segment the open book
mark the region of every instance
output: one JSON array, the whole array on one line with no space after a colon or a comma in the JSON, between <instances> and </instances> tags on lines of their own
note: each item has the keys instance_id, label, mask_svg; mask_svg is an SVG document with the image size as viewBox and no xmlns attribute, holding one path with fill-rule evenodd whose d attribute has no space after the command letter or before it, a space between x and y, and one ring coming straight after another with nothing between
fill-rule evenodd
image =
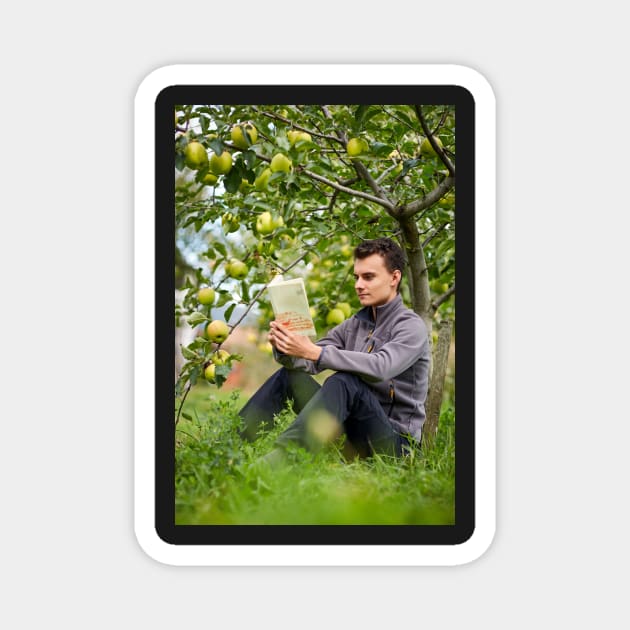
<instances>
[{"instance_id":1,"label":"open book","mask_svg":"<svg viewBox=\"0 0 630 630\"><path fill-rule=\"evenodd\" d=\"M316 338L316 332L310 312L305 286L302 278L284 280L281 275L277 275L270 283L267 288L276 321L283 323L291 332Z\"/></svg>"}]
</instances>

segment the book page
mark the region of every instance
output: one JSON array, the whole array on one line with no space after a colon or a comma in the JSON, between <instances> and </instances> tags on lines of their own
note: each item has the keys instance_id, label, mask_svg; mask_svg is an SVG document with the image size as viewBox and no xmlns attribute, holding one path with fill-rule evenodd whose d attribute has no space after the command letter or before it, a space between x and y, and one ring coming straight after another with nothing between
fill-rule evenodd
<instances>
[{"instance_id":1,"label":"book page","mask_svg":"<svg viewBox=\"0 0 630 630\"><path fill-rule=\"evenodd\" d=\"M275 319L283 324L292 332L299 334L315 337L316 333L309 307L308 301L302 277L286 281L278 280L269 284L268 289Z\"/></svg>"}]
</instances>

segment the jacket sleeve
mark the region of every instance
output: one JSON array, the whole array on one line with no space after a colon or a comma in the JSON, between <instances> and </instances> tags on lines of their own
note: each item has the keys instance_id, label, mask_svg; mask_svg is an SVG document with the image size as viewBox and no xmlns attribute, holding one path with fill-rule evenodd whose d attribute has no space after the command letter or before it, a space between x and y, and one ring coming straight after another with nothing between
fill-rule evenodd
<instances>
[{"instance_id":1,"label":"jacket sleeve","mask_svg":"<svg viewBox=\"0 0 630 630\"><path fill-rule=\"evenodd\" d=\"M398 323L391 339L374 352L370 353L346 350L332 345L326 347L318 362L319 370L329 369L354 373L368 381L375 382L391 379L402 373L417 361L426 351L428 340L427 328L420 317L411 317Z\"/></svg>"},{"instance_id":2,"label":"jacket sleeve","mask_svg":"<svg viewBox=\"0 0 630 630\"><path fill-rule=\"evenodd\" d=\"M291 356L283 353L273 347L273 355L275 360L283 366L289 369L303 371L312 374L316 374L328 368L322 367L322 358L331 346L342 350L345 346L345 335L344 331L347 324L347 320L341 324L330 330L326 336L316 342L316 345L322 347L322 352L318 361L313 361Z\"/></svg>"}]
</instances>

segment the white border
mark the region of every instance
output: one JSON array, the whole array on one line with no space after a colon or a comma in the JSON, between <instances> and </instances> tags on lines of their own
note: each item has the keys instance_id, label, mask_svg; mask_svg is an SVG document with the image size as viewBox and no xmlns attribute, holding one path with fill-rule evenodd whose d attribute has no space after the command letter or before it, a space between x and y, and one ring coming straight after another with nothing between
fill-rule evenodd
<instances>
[{"instance_id":1,"label":"white border","mask_svg":"<svg viewBox=\"0 0 630 630\"><path fill-rule=\"evenodd\" d=\"M140 84L135 99L134 331L135 422L135 533L141 547L153 560L172 565L261 566L398 566L459 565L478 559L491 545L495 531L496 507L496 461L495 442L496 354L495 157L495 100L492 88L482 75L468 67L456 65L380 64L335 65L321 64L278 65L226 64L222 65L171 65L152 71ZM459 545L376 546L280 545L241 546L221 545L168 545L157 536L154 524L155 493L154 460L154 375L151 367L155 364L154 329L154 239L155 235L154 212L154 106L156 97L164 88L174 85L243 84L242 77L263 77L262 85L301 84L367 84L460 85L471 93L475 102L476 309L475 472L475 531L469 540Z\"/></svg>"}]
</instances>

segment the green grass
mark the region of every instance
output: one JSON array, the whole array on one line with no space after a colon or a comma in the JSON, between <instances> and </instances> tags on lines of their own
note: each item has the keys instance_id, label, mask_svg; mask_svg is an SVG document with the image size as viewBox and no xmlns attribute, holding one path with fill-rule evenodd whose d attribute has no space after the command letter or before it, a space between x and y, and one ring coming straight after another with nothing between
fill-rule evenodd
<instances>
[{"instance_id":1,"label":"green grass","mask_svg":"<svg viewBox=\"0 0 630 630\"><path fill-rule=\"evenodd\" d=\"M289 465L273 471L257 464L256 459L271 450L276 437L296 416L289 407L276 418L276 423L254 443L243 442L238 435L238 409L246 402L240 391L224 392L215 388L201 387L192 391L186 402L184 413L176 428L176 524L453 524L454 519L454 412L450 406L443 409L437 438L433 447L426 453L416 449L404 458L375 457L368 459L347 461L341 456L342 438L315 455L297 447L289 449Z\"/></svg>"}]
</instances>

